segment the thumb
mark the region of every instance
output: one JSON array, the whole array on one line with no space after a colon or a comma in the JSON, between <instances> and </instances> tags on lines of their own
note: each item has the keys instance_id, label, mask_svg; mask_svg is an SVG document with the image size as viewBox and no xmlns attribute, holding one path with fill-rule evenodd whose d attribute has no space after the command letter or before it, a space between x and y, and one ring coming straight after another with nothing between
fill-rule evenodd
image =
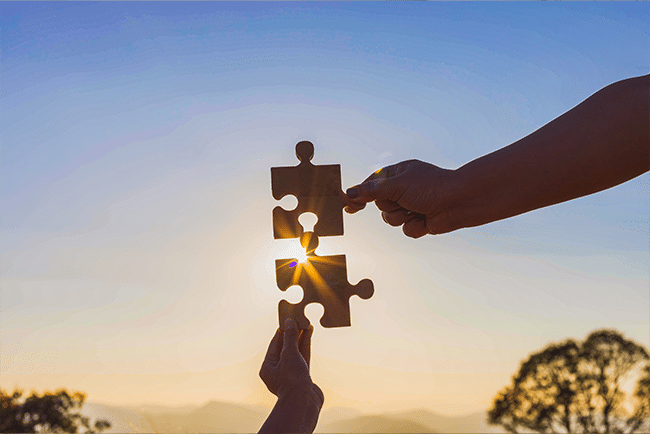
<instances>
[{"instance_id":1,"label":"thumb","mask_svg":"<svg viewBox=\"0 0 650 434\"><path fill-rule=\"evenodd\" d=\"M283 352L288 349L298 349L299 332L296 325L295 321L291 318L286 318L284 326L285 326L283 344Z\"/></svg>"},{"instance_id":2,"label":"thumb","mask_svg":"<svg viewBox=\"0 0 650 434\"><path fill-rule=\"evenodd\" d=\"M365 182L349 189L348 188L347 195L355 202L361 202L365 203L377 200L385 200L396 201L398 183L395 182L395 178L377 178Z\"/></svg>"}]
</instances>

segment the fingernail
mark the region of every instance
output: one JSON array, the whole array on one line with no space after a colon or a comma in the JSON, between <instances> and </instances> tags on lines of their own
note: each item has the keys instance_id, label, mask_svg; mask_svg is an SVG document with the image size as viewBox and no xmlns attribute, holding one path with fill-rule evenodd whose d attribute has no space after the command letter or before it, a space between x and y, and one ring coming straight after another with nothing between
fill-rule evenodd
<instances>
[{"instance_id":1,"label":"fingernail","mask_svg":"<svg viewBox=\"0 0 650 434\"><path fill-rule=\"evenodd\" d=\"M353 199L357 197L358 197L359 192L358 188L354 187L352 188L347 189L346 194L349 197Z\"/></svg>"}]
</instances>

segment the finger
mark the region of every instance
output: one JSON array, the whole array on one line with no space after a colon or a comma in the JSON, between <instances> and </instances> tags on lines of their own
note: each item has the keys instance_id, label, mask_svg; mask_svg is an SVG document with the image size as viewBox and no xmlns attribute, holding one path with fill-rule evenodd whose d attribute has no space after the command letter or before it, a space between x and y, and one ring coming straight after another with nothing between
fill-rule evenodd
<instances>
[{"instance_id":1,"label":"finger","mask_svg":"<svg viewBox=\"0 0 650 434\"><path fill-rule=\"evenodd\" d=\"M405 209L395 202L387 200L380 199L375 201L375 204L379 210L387 212L390 212L395 211L401 209L401 210L405 210Z\"/></svg>"},{"instance_id":2,"label":"finger","mask_svg":"<svg viewBox=\"0 0 650 434\"><path fill-rule=\"evenodd\" d=\"M414 238L419 238L427 234L428 232L424 216L417 216L406 222L402 227L403 233L407 236Z\"/></svg>"},{"instance_id":3,"label":"finger","mask_svg":"<svg viewBox=\"0 0 650 434\"><path fill-rule=\"evenodd\" d=\"M380 193L384 192L383 184L387 183L389 178L378 178L363 183L350 188L346 191L346 195L353 201L359 203L366 203L371 202L377 199L389 199Z\"/></svg>"},{"instance_id":4,"label":"finger","mask_svg":"<svg viewBox=\"0 0 650 434\"><path fill-rule=\"evenodd\" d=\"M404 224L416 216L412 212L408 211L403 211L400 210L392 212L382 212L383 221L392 226L400 226Z\"/></svg>"},{"instance_id":5,"label":"finger","mask_svg":"<svg viewBox=\"0 0 650 434\"><path fill-rule=\"evenodd\" d=\"M285 321L285 328L284 333L283 340L282 355L288 350L298 349L299 332L296 325L295 321L291 318L287 318Z\"/></svg>"},{"instance_id":6,"label":"finger","mask_svg":"<svg viewBox=\"0 0 650 434\"><path fill-rule=\"evenodd\" d=\"M438 235L448 233L455 230L460 228L454 224L451 220L450 222L449 213L440 213L432 217L427 218L426 222L427 226L428 233L434 235Z\"/></svg>"},{"instance_id":7,"label":"finger","mask_svg":"<svg viewBox=\"0 0 650 434\"><path fill-rule=\"evenodd\" d=\"M402 163L398 163L392 165L386 166L375 171L362 182L362 184L375 179L384 178L388 178L396 175L399 173Z\"/></svg>"},{"instance_id":8,"label":"finger","mask_svg":"<svg viewBox=\"0 0 650 434\"><path fill-rule=\"evenodd\" d=\"M306 362L308 367L310 366L310 356L311 338L313 334L314 329L313 325L310 324L309 328L302 331L300 335L299 346L299 350Z\"/></svg>"},{"instance_id":9,"label":"finger","mask_svg":"<svg viewBox=\"0 0 650 434\"><path fill-rule=\"evenodd\" d=\"M360 184L354 186L347 189L345 193L349 200L359 203L364 203L371 202L377 198L368 195L375 191L383 181L399 174L405 170L405 162L401 162L387 166L375 171Z\"/></svg>"},{"instance_id":10,"label":"finger","mask_svg":"<svg viewBox=\"0 0 650 434\"><path fill-rule=\"evenodd\" d=\"M345 206L345 211L350 214L353 214L365 208L365 203L357 203L353 204L350 204Z\"/></svg>"},{"instance_id":11,"label":"finger","mask_svg":"<svg viewBox=\"0 0 650 434\"><path fill-rule=\"evenodd\" d=\"M365 208L365 203L360 203L352 201L352 199L346 195L344 195L345 200L344 201L344 207L346 211L347 212L351 214L355 213Z\"/></svg>"},{"instance_id":12,"label":"finger","mask_svg":"<svg viewBox=\"0 0 650 434\"><path fill-rule=\"evenodd\" d=\"M275 334L270 343L266 354L264 363L277 361L279 359L283 345L283 337L281 332L278 327Z\"/></svg>"},{"instance_id":13,"label":"finger","mask_svg":"<svg viewBox=\"0 0 650 434\"><path fill-rule=\"evenodd\" d=\"M360 203L365 203L373 201L377 199L389 199L394 200L392 196L396 194L393 178L406 171L411 163L411 161L405 161L393 165L387 166L376 171L359 184L350 188L346 192L346 196L353 201ZM390 182L385 182L389 180L390 178Z\"/></svg>"}]
</instances>

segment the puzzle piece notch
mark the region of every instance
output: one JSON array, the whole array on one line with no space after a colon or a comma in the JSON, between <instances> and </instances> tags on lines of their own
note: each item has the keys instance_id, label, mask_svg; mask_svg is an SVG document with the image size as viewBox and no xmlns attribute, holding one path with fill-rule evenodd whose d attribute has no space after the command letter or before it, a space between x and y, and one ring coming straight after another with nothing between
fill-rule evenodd
<instances>
[{"instance_id":1,"label":"puzzle piece notch","mask_svg":"<svg viewBox=\"0 0 650 434\"><path fill-rule=\"evenodd\" d=\"M374 293L374 286L372 280L364 279L352 286L347 280L346 255L319 256L312 252L307 261L301 264L296 258L275 260L277 284L280 290L284 291L291 286L298 285L303 288L303 298L299 303L293 304L285 300L281 300L278 307L280 325L284 324L285 319L289 317L293 318L300 329L307 329L310 323L304 314L304 308L311 303L323 304L324 312L319 322L325 328L351 326L349 299L352 295L356 295L363 299L369 299ZM318 244L316 234L306 233L300 240L311 247Z\"/></svg>"},{"instance_id":2,"label":"puzzle piece notch","mask_svg":"<svg viewBox=\"0 0 650 434\"><path fill-rule=\"evenodd\" d=\"M318 238L313 232L304 232L300 238L300 242L302 247L306 249L306 254L308 257L312 256L316 256L315 251L318 247L319 243Z\"/></svg>"},{"instance_id":3,"label":"puzzle piece notch","mask_svg":"<svg viewBox=\"0 0 650 434\"><path fill-rule=\"evenodd\" d=\"M314 153L314 147L312 143L307 141L301 141L296 145L295 152L300 163L296 166L290 167L271 167L272 187L273 198L280 201L284 196L292 194L297 198L298 204L294 210L288 211L278 206L273 209L274 239L291 238L300 238L304 232L302 227L297 218L305 212L312 212L317 215L318 221L314 227L313 231L316 236L330 236L343 235L343 208L345 204L345 195L341 187L340 165L313 165L311 161Z\"/></svg>"}]
</instances>

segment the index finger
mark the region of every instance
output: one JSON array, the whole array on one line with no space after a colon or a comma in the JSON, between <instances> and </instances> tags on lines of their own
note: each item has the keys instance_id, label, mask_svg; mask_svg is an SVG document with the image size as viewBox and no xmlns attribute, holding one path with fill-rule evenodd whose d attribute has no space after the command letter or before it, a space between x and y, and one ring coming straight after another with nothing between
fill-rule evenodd
<instances>
[{"instance_id":1,"label":"index finger","mask_svg":"<svg viewBox=\"0 0 650 434\"><path fill-rule=\"evenodd\" d=\"M404 161L393 165L386 166L375 171L362 182L350 188L346 192L346 206L349 210L349 212L355 212L363 208L368 200L362 198L356 199L359 190L358 187L363 184L374 182L379 183L386 179L397 175L405 169Z\"/></svg>"},{"instance_id":2,"label":"index finger","mask_svg":"<svg viewBox=\"0 0 650 434\"><path fill-rule=\"evenodd\" d=\"M387 166L386 166L379 169L374 172L363 181L362 184L378 178L388 178L396 175L399 167L399 163Z\"/></svg>"},{"instance_id":3,"label":"index finger","mask_svg":"<svg viewBox=\"0 0 650 434\"><path fill-rule=\"evenodd\" d=\"M306 362L308 367L310 366L310 353L311 339L314 329L313 325L310 324L308 329L302 330L300 335L299 346L299 350Z\"/></svg>"}]
</instances>

